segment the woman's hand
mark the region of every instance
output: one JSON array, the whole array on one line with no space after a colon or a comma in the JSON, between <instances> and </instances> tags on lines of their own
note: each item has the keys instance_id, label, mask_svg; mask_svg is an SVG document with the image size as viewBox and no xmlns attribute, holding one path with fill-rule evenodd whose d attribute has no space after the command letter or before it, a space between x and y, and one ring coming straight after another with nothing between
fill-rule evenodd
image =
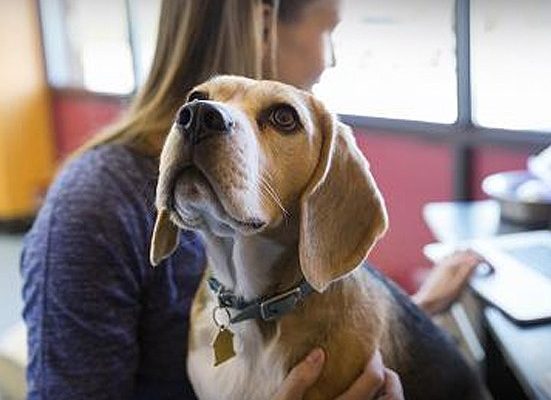
<instances>
[{"instance_id":1,"label":"woman's hand","mask_svg":"<svg viewBox=\"0 0 551 400\"><path fill-rule=\"evenodd\" d=\"M348 389L335 400L403 400L404 398L401 384L398 375L393 371L384 367L380 352L376 351L361 375ZM274 400L301 400L306 392L317 380L321 372L325 359L324 352L320 349L315 349L301 362L294 367L284 381Z\"/></svg>"},{"instance_id":2,"label":"woman's hand","mask_svg":"<svg viewBox=\"0 0 551 400\"><path fill-rule=\"evenodd\" d=\"M413 302L430 315L435 315L447 310L451 305L459 297L467 283L469 278L477 265L484 261L483 258L472 250L458 251L444 258L434 266L427 278L418 291L412 297Z\"/></svg>"}]
</instances>

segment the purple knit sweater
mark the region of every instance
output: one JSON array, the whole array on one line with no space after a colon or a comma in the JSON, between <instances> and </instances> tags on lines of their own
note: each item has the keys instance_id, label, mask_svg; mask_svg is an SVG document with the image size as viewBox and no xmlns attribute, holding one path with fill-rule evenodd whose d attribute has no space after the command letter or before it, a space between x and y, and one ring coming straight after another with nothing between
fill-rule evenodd
<instances>
[{"instance_id":1,"label":"purple knit sweater","mask_svg":"<svg viewBox=\"0 0 551 400\"><path fill-rule=\"evenodd\" d=\"M28 328L29 362L27 373L29 399L95 399L178 399L183 400L195 398L186 374L186 360L189 310L192 298L200 280L205 260L203 246L192 232L182 233L180 247L170 258L153 270L148 260L149 244L155 217L154 198L157 170L156 160L135 153L120 145L104 145L83 155L66 166L51 187L32 229L26 237L21 262L21 271L24 280L23 295L25 305L23 315Z\"/></svg>"}]
</instances>

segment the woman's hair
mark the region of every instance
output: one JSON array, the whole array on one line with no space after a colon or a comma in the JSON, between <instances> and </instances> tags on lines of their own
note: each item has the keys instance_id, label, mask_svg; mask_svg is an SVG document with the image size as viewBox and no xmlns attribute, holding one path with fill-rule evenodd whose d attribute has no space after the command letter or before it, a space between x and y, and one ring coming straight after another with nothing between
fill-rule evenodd
<instances>
[{"instance_id":1,"label":"woman's hair","mask_svg":"<svg viewBox=\"0 0 551 400\"><path fill-rule=\"evenodd\" d=\"M279 2L278 13L278 18L280 22L286 23L290 23L295 22L301 18L306 5L312 2L314 0L282 0Z\"/></svg>"},{"instance_id":2,"label":"woman's hair","mask_svg":"<svg viewBox=\"0 0 551 400\"><path fill-rule=\"evenodd\" d=\"M218 74L233 74L259 79L275 79L275 32L280 5L284 22L300 11L299 3L308 3L312 0L162 0L156 49L151 69L147 79L120 120L95 136L78 151L77 155L89 148L105 143L115 142L127 144L144 154L158 155L177 110L185 101L185 96L194 86ZM272 21L265 30L262 3L273 6ZM269 37L273 45L267 57L263 56L263 40Z\"/></svg>"}]
</instances>

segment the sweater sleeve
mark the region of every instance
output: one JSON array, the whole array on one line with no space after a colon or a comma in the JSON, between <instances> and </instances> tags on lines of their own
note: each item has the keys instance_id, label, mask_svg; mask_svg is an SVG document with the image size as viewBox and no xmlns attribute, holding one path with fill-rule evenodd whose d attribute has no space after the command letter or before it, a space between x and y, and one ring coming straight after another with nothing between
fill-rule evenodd
<instances>
[{"instance_id":1,"label":"sweater sleeve","mask_svg":"<svg viewBox=\"0 0 551 400\"><path fill-rule=\"evenodd\" d=\"M66 170L57 180L25 241L21 261L23 280L24 318L28 328L29 362L27 372L28 400L47 399L131 399L140 356L137 340L137 327L141 310L140 286L143 278L135 249L144 241L135 230L136 218L130 223L132 204L125 196L125 187L115 180L106 171L83 160Z\"/></svg>"}]
</instances>

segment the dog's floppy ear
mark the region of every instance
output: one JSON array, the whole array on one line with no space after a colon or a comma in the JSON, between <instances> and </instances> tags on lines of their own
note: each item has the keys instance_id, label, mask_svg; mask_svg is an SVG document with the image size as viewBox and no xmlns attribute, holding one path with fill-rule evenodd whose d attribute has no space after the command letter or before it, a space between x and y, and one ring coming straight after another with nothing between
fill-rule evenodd
<instances>
[{"instance_id":1,"label":"dog's floppy ear","mask_svg":"<svg viewBox=\"0 0 551 400\"><path fill-rule=\"evenodd\" d=\"M324 109L319 113L323 122L319 124L322 131L323 141L320 159L312 178L301 197L301 214L299 248L300 263L305 279L320 293L333 281L355 269L363 260L376 242L384 233L387 227L387 214L383 199L369 170L369 165L357 146L350 128L339 122Z\"/></svg>"},{"instance_id":2,"label":"dog's floppy ear","mask_svg":"<svg viewBox=\"0 0 551 400\"><path fill-rule=\"evenodd\" d=\"M177 247L179 240L179 232L178 227L170 220L169 211L165 208L163 208L158 210L157 216L150 247L150 261L151 265L156 266L165 258L169 256Z\"/></svg>"}]
</instances>

